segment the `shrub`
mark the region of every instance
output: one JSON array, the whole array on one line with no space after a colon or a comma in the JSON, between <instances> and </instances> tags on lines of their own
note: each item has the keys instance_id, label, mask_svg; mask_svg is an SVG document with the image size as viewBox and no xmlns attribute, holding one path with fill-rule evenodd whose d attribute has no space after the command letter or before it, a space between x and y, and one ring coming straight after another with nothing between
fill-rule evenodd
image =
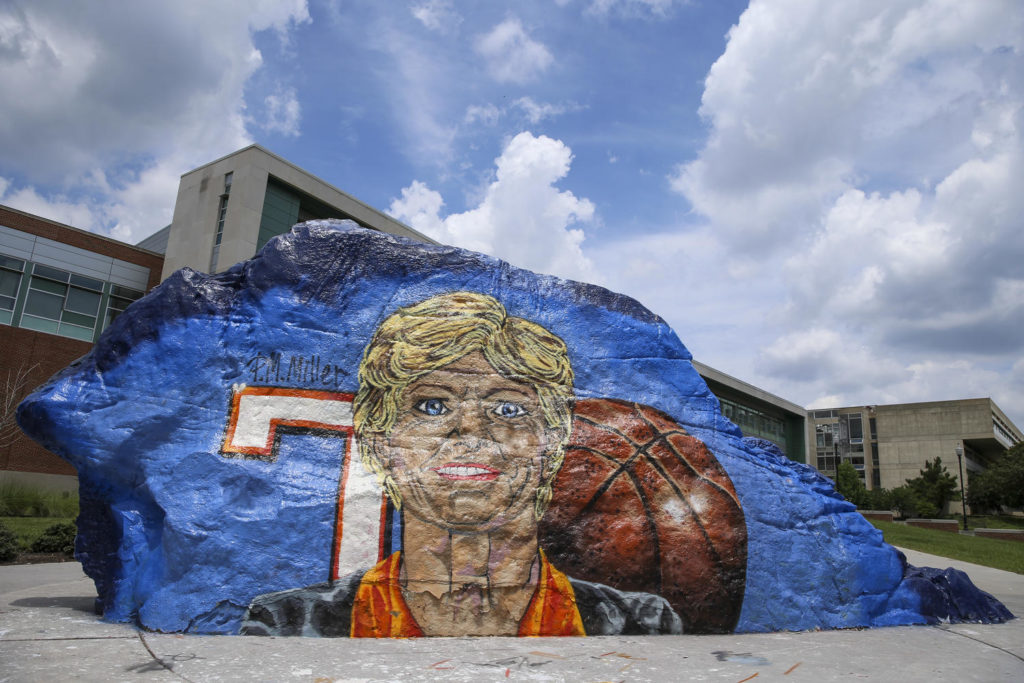
<instances>
[{"instance_id":1,"label":"shrub","mask_svg":"<svg viewBox=\"0 0 1024 683\"><path fill-rule=\"evenodd\" d=\"M942 464L941 458L937 456L934 461L926 460L925 465L918 477L906 480L906 485L913 491L917 513L920 517L931 518L938 517L943 511L948 501L960 499L957 490L957 481Z\"/></svg>"},{"instance_id":2,"label":"shrub","mask_svg":"<svg viewBox=\"0 0 1024 683\"><path fill-rule=\"evenodd\" d=\"M891 510L893 507L893 495L889 490L882 488L876 488L866 492L865 501L866 509L877 510Z\"/></svg>"},{"instance_id":3,"label":"shrub","mask_svg":"<svg viewBox=\"0 0 1024 683\"><path fill-rule=\"evenodd\" d=\"M836 490L848 501L859 507L863 507L866 501L867 492L853 464L847 461L843 461L838 467L836 479Z\"/></svg>"},{"instance_id":4,"label":"shrub","mask_svg":"<svg viewBox=\"0 0 1024 683\"><path fill-rule=\"evenodd\" d=\"M77 532L77 526L71 522L59 522L48 527L31 545L30 550L37 553L62 553L69 556L73 556L75 539Z\"/></svg>"},{"instance_id":5,"label":"shrub","mask_svg":"<svg viewBox=\"0 0 1024 683\"><path fill-rule=\"evenodd\" d=\"M0 516L23 517L59 517L72 518L78 515L79 499L77 493L55 492L13 481L0 482Z\"/></svg>"},{"instance_id":6,"label":"shrub","mask_svg":"<svg viewBox=\"0 0 1024 683\"><path fill-rule=\"evenodd\" d=\"M0 561L9 561L15 559L19 553L20 548L16 537L14 533L10 531L7 527L0 523Z\"/></svg>"}]
</instances>

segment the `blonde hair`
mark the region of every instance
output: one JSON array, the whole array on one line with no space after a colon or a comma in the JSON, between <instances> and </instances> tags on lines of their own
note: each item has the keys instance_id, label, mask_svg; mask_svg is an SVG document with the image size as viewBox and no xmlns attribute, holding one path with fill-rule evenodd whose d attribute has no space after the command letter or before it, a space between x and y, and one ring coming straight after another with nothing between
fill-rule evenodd
<instances>
[{"instance_id":1,"label":"blonde hair","mask_svg":"<svg viewBox=\"0 0 1024 683\"><path fill-rule=\"evenodd\" d=\"M434 371L477 351L505 378L531 385L536 390L547 427L560 433L559 443L548 455L552 460L551 475L538 492L538 513L542 513L550 496L551 480L560 467L571 429L573 390L573 374L564 340L537 324L508 314L504 307L493 296L463 291L437 295L397 311L382 322L365 350L358 374L359 388L353 403L355 432L363 444L371 434L388 436L396 420L403 391L410 385ZM397 507L401 505L389 476L364 446L362 459L368 468L376 473Z\"/></svg>"}]
</instances>

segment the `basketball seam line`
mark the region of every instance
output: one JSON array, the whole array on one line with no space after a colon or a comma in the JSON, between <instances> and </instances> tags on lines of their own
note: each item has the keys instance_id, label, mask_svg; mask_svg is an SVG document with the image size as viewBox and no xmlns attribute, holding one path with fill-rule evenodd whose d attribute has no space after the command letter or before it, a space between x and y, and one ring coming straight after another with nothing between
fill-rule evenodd
<instances>
[{"instance_id":1,"label":"basketball seam line","mask_svg":"<svg viewBox=\"0 0 1024 683\"><path fill-rule=\"evenodd\" d=\"M706 481L726 495L735 502L742 512L742 507L734 491L730 492L716 482L697 471L695 467L678 450L674 445L665 438L665 444L680 461L700 478ZM649 428L656 430L656 426L644 415L642 411L637 410L637 414L651 427ZM718 465L724 470L717 458L703 442L698 439L696 440L703 445L707 451L709 456L713 458ZM696 439L690 435L684 431L684 435ZM668 433L660 432L666 436L670 435ZM728 474L726 471L725 474L728 480Z\"/></svg>"},{"instance_id":2,"label":"basketball seam line","mask_svg":"<svg viewBox=\"0 0 1024 683\"><path fill-rule=\"evenodd\" d=\"M602 452L592 448L579 446L581 450L585 449L617 465L616 471L610 474L590 499L581 509L581 514L592 508L596 503L597 499L609 489L619 475L625 472L629 478L644 508L647 517L658 569L658 592L662 591L664 580L661 564L660 540L657 534L657 529L653 522L653 516L649 500L641 488L635 473L629 469L629 464L645 452L642 448L636 450L630 458L621 462Z\"/></svg>"},{"instance_id":3,"label":"basketball seam line","mask_svg":"<svg viewBox=\"0 0 1024 683\"><path fill-rule=\"evenodd\" d=\"M649 446L660 438L664 438L667 445L677 459L698 478L706 482L734 501L736 505L742 507L735 494L701 473L666 439L670 436L679 435L695 438L683 430L672 430L661 432L656 432L656 436L642 445L621 431L609 425L595 422L589 418L574 414L574 419L577 419L597 429L619 436L629 443L636 450L640 450ZM587 447L570 443L567 450L576 449L593 450ZM652 428L656 430L653 424L647 421ZM717 460L709 450L709 455ZM618 459L613 462L619 463Z\"/></svg>"},{"instance_id":4,"label":"basketball seam line","mask_svg":"<svg viewBox=\"0 0 1024 683\"><path fill-rule=\"evenodd\" d=\"M655 457L647 450L658 441L667 441L664 434L649 441L635 450L634 454L624 461L620 461L601 451L589 447L575 446L581 450L586 450L618 465L617 469L606 479L582 509L581 513L591 508L599 497L609 489L619 475L626 471L630 476L631 482L636 490L650 519L650 505L635 478L635 472L630 471L630 465L642 455L670 486L686 506L693 521L703 536L711 555L711 559L721 577L730 574L726 569L719 553L707 530L685 495L662 467L655 461ZM660 563L660 544L654 524L650 523L655 540L658 559L659 589L663 587L664 579ZM698 478L713 484L690 467ZM720 492L729 497L726 491Z\"/></svg>"}]
</instances>

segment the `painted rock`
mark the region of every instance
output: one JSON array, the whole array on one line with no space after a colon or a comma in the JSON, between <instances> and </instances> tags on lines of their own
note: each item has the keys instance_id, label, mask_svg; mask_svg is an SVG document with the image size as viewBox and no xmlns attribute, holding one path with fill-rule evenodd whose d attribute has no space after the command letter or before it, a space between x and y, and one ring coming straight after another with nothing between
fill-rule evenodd
<instances>
[{"instance_id":1,"label":"painted rock","mask_svg":"<svg viewBox=\"0 0 1024 683\"><path fill-rule=\"evenodd\" d=\"M17 418L25 432L78 468L82 503L76 555L96 583L104 618L171 632L394 637L441 635L578 635L793 630L1011 618L1005 608L958 573L915 570L814 470L788 460L770 443L743 439L692 365L689 353L664 321L633 300L595 286L541 276L465 250L419 244L338 221L313 221L271 241L255 258L215 276L180 270L115 320L90 352L23 401Z\"/></svg>"}]
</instances>

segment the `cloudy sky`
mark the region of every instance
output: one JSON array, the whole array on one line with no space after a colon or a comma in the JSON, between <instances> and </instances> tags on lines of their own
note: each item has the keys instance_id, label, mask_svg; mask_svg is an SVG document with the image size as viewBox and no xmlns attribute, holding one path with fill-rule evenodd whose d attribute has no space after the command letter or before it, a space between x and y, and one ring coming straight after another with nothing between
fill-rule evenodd
<instances>
[{"instance_id":1,"label":"cloudy sky","mask_svg":"<svg viewBox=\"0 0 1024 683\"><path fill-rule=\"evenodd\" d=\"M993 0L521 0L511 3L446 0L199 0L69 3L56 0L3 0L0 14L0 203L133 243L170 222L179 174L255 141L337 186L442 241L486 252L535 270L595 282L633 296L668 320L697 359L807 407L991 396L1024 428L1024 2Z\"/></svg>"}]
</instances>

